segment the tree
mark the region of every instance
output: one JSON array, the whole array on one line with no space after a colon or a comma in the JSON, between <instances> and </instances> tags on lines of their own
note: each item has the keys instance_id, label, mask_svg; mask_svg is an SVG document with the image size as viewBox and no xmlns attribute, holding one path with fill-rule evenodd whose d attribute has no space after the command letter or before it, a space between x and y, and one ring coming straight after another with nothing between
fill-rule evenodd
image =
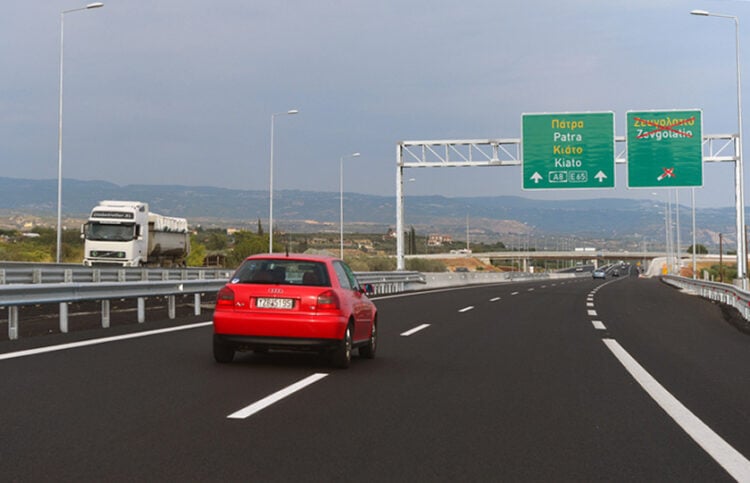
<instances>
[{"instance_id":1,"label":"tree","mask_svg":"<svg viewBox=\"0 0 750 483\"><path fill-rule=\"evenodd\" d=\"M191 251L189 255L186 260L187 266L195 267L199 267L203 266L204 260L207 254L206 246L200 243L192 242L191 245Z\"/></svg>"},{"instance_id":2,"label":"tree","mask_svg":"<svg viewBox=\"0 0 750 483\"><path fill-rule=\"evenodd\" d=\"M708 250L704 245L700 244L696 244L695 247L695 253L698 254L709 254ZM691 244L691 246L687 248L686 252L690 254L694 253L693 252L693 247Z\"/></svg>"},{"instance_id":3,"label":"tree","mask_svg":"<svg viewBox=\"0 0 750 483\"><path fill-rule=\"evenodd\" d=\"M417 253L417 248L416 235L415 230L413 226L411 226L409 234L408 247L408 253L413 255Z\"/></svg>"},{"instance_id":4,"label":"tree","mask_svg":"<svg viewBox=\"0 0 750 483\"><path fill-rule=\"evenodd\" d=\"M258 218L257 227L257 235L259 236L263 236L264 234L264 230L263 230L260 218Z\"/></svg>"},{"instance_id":5,"label":"tree","mask_svg":"<svg viewBox=\"0 0 750 483\"><path fill-rule=\"evenodd\" d=\"M228 245L228 238L225 232L215 230L211 231L205 239L205 244L207 249L211 251L218 251L225 250Z\"/></svg>"},{"instance_id":6,"label":"tree","mask_svg":"<svg viewBox=\"0 0 750 483\"><path fill-rule=\"evenodd\" d=\"M227 264L230 266L237 266L247 257L254 254L267 252L268 248L267 239L251 232L241 231L235 233L235 243L233 249L227 258Z\"/></svg>"}]
</instances>

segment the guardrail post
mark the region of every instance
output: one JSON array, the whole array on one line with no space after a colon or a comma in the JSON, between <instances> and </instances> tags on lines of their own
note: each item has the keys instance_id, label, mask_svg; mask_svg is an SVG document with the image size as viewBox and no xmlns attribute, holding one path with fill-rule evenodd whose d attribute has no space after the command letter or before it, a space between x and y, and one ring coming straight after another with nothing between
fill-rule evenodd
<instances>
[{"instance_id":1,"label":"guardrail post","mask_svg":"<svg viewBox=\"0 0 750 483\"><path fill-rule=\"evenodd\" d=\"M189 278L189 274L188 270L184 269L182 270L181 271L181 279L184 280L188 280Z\"/></svg>"},{"instance_id":2,"label":"guardrail post","mask_svg":"<svg viewBox=\"0 0 750 483\"><path fill-rule=\"evenodd\" d=\"M92 282L96 283L100 283L101 281L101 269L97 269L99 268L92 270Z\"/></svg>"},{"instance_id":3,"label":"guardrail post","mask_svg":"<svg viewBox=\"0 0 750 483\"><path fill-rule=\"evenodd\" d=\"M201 294L197 293L195 294L194 295L194 315L197 316L201 315Z\"/></svg>"},{"instance_id":4,"label":"guardrail post","mask_svg":"<svg viewBox=\"0 0 750 483\"><path fill-rule=\"evenodd\" d=\"M101 300L102 317L101 322L103 328L110 328L110 300Z\"/></svg>"},{"instance_id":5,"label":"guardrail post","mask_svg":"<svg viewBox=\"0 0 750 483\"><path fill-rule=\"evenodd\" d=\"M145 298L141 297L140 296L137 300L137 319L138 323L142 323L145 322Z\"/></svg>"},{"instance_id":6,"label":"guardrail post","mask_svg":"<svg viewBox=\"0 0 750 483\"><path fill-rule=\"evenodd\" d=\"M37 268L32 270L32 283L39 284L37 283L42 283L42 270Z\"/></svg>"},{"instance_id":7,"label":"guardrail post","mask_svg":"<svg viewBox=\"0 0 750 483\"><path fill-rule=\"evenodd\" d=\"M6 274L5 269L0 269L0 285L5 284L6 284Z\"/></svg>"},{"instance_id":8,"label":"guardrail post","mask_svg":"<svg viewBox=\"0 0 750 483\"><path fill-rule=\"evenodd\" d=\"M10 340L14 340L18 339L18 306L9 306L8 309L8 336Z\"/></svg>"},{"instance_id":9,"label":"guardrail post","mask_svg":"<svg viewBox=\"0 0 750 483\"><path fill-rule=\"evenodd\" d=\"M65 301L59 304L59 325L61 333L68 333L69 328L68 323L69 322L68 317L68 305Z\"/></svg>"},{"instance_id":10,"label":"guardrail post","mask_svg":"<svg viewBox=\"0 0 750 483\"><path fill-rule=\"evenodd\" d=\"M168 315L169 319L175 319L176 315L176 303L175 296L173 295L169 295L168 297L167 295L168 307Z\"/></svg>"},{"instance_id":11,"label":"guardrail post","mask_svg":"<svg viewBox=\"0 0 750 483\"><path fill-rule=\"evenodd\" d=\"M123 269L119 269L117 272L117 281L120 282L125 282L126 280L126 271Z\"/></svg>"},{"instance_id":12,"label":"guardrail post","mask_svg":"<svg viewBox=\"0 0 750 483\"><path fill-rule=\"evenodd\" d=\"M65 269L64 272L64 282L67 283L72 283L73 281L73 273L72 269Z\"/></svg>"}]
</instances>

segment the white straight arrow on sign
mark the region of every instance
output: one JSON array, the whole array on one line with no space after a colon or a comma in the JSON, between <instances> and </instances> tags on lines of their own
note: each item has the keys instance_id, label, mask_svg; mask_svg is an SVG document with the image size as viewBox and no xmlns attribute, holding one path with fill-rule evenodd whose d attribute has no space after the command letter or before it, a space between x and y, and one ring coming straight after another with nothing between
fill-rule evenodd
<instances>
[{"instance_id":1,"label":"white straight arrow on sign","mask_svg":"<svg viewBox=\"0 0 750 483\"><path fill-rule=\"evenodd\" d=\"M594 177L599 180L600 183L602 183L604 179L608 178L607 177L606 174L602 171L600 170Z\"/></svg>"},{"instance_id":2,"label":"white straight arrow on sign","mask_svg":"<svg viewBox=\"0 0 750 483\"><path fill-rule=\"evenodd\" d=\"M538 172L534 172L532 176L529 178L531 179L536 183L534 184L538 184L541 179L543 179L543 178Z\"/></svg>"}]
</instances>

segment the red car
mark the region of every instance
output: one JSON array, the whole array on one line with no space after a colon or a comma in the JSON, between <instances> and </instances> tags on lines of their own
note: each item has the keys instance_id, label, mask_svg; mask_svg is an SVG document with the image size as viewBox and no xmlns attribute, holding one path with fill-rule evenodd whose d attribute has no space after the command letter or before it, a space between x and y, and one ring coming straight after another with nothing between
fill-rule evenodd
<instances>
[{"instance_id":1,"label":"red car","mask_svg":"<svg viewBox=\"0 0 750 483\"><path fill-rule=\"evenodd\" d=\"M377 310L357 281L351 269L341 260L329 257L301 255L266 254L248 257L235 272L228 283L218 293L213 319L213 351L215 360L220 363L231 363L236 351L304 350L330 354L334 366L345 368L349 366L353 349L358 348L360 357L371 358L375 356L377 340Z\"/></svg>"}]
</instances>

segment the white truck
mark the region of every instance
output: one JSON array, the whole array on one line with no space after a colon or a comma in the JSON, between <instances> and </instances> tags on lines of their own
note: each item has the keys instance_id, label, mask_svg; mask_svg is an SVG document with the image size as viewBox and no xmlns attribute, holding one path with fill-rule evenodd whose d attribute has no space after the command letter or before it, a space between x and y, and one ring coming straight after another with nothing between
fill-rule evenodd
<instances>
[{"instance_id":1,"label":"white truck","mask_svg":"<svg viewBox=\"0 0 750 483\"><path fill-rule=\"evenodd\" d=\"M186 219L164 216L149 212L148 203L133 201L122 201L104 200L93 208L88 220L82 227L82 236L85 240L83 264L87 266L104 265L116 265L126 267L149 266L182 266L190 252L190 236Z\"/></svg>"}]
</instances>

